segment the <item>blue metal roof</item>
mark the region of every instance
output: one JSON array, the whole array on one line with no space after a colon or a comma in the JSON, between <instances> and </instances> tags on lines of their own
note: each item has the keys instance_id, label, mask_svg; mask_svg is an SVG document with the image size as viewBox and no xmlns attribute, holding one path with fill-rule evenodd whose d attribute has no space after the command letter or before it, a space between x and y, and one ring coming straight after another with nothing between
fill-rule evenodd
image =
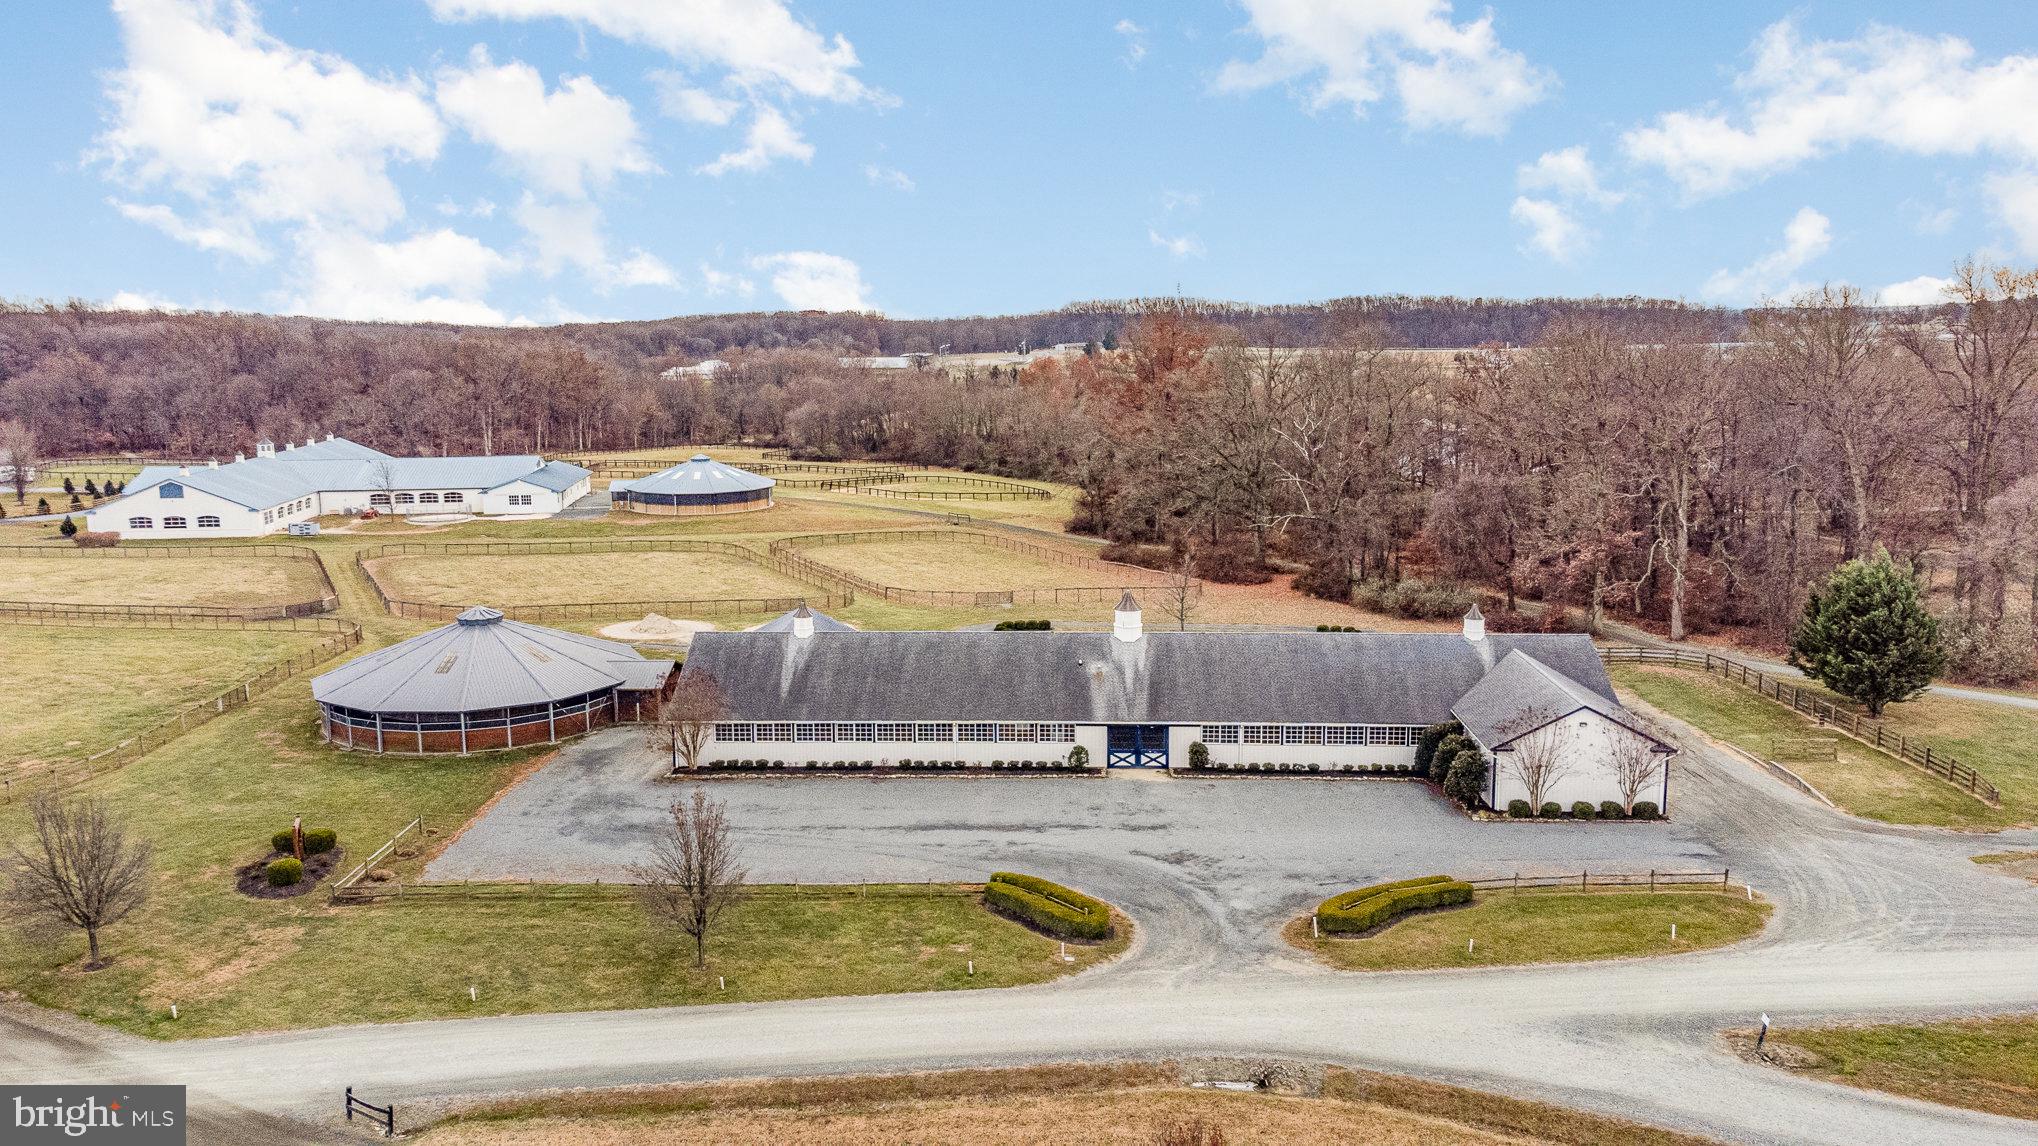
<instances>
[{"instance_id":1,"label":"blue metal roof","mask_svg":"<svg viewBox=\"0 0 2038 1146\"><path fill-rule=\"evenodd\" d=\"M611 483L610 491L662 495L700 496L761 490L775 486L775 480L714 461L706 454L695 454L690 460L643 478Z\"/></svg>"},{"instance_id":2,"label":"blue metal roof","mask_svg":"<svg viewBox=\"0 0 2038 1146\"><path fill-rule=\"evenodd\" d=\"M559 461L549 462L533 454L477 457L394 457L340 437L217 466L169 467L147 467L130 483L125 497L139 494L171 480L258 511L313 493L394 489L493 489L521 479L540 488L562 492L590 474L588 470Z\"/></svg>"}]
</instances>

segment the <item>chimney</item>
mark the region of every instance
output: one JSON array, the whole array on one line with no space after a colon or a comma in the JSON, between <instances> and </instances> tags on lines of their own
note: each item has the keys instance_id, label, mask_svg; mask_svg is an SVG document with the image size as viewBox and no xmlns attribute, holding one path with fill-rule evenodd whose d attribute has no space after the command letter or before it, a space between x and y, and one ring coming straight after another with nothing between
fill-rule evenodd
<instances>
[{"instance_id":1,"label":"chimney","mask_svg":"<svg viewBox=\"0 0 2038 1146\"><path fill-rule=\"evenodd\" d=\"M797 639L807 639L813 637L816 630L812 611L803 601L793 614L792 635Z\"/></svg>"},{"instance_id":2,"label":"chimney","mask_svg":"<svg viewBox=\"0 0 2038 1146\"><path fill-rule=\"evenodd\" d=\"M245 462L247 459L245 453L237 452L234 460L237 463Z\"/></svg>"},{"instance_id":3,"label":"chimney","mask_svg":"<svg viewBox=\"0 0 2038 1146\"><path fill-rule=\"evenodd\" d=\"M1478 642L1485 640L1485 624L1483 616L1476 601L1463 619L1463 638L1469 642Z\"/></svg>"},{"instance_id":4,"label":"chimney","mask_svg":"<svg viewBox=\"0 0 2038 1146\"><path fill-rule=\"evenodd\" d=\"M325 436L325 441L330 441L334 440L334 434L331 432L327 432Z\"/></svg>"},{"instance_id":5,"label":"chimney","mask_svg":"<svg viewBox=\"0 0 2038 1146\"><path fill-rule=\"evenodd\" d=\"M295 450L296 446L293 440L287 440L284 449L287 451Z\"/></svg>"},{"instance_id":6,"label":"chimney","mask_svg":"<svg viewBox=\"0 0 2038 1146\"><path fill-rule=\"evenodd\" d=\"M178 471L180 476L189 476L191 472L190 466L186 465L184 466L180 466Z\"/></svg>"},{"instance_id":7,"label":"chimney","mask_svg":"<svg viewBox=\"0 0 2038 1146\"><path fill-rule=\"evenodd\" d=\"M1142 635L1142 620L1140 608L1128 589L1122 596L1114 612L1113 636L1117 641L1131 643L1139 641Z\"/></svg>"},{"instance_id":8,"label":"chimney","mask_svg":"<svg viewBox=\"0 0 2038 1146\"><path fill-rule=\"evenodd\" d=\"M220 466L216 458L208 459L208 468L216 469Z\"/></svg>"}]
</instances>

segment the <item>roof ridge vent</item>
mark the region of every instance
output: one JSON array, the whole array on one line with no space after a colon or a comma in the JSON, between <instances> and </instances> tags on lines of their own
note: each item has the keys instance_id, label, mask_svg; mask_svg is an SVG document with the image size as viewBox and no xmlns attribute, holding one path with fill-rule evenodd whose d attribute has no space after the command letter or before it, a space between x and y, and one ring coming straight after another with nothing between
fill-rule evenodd
<instances>
[{"instance_id":1,"label":"roof ridge vent","mask_svg":"<svg viewBox=\"0 0 2038 1146\"><path fill-rule=\"evenodd\" d=\"M462 625L475 626L497 623L504 619L504 614L499 610L486 606L473 606L459 613L455 619Z\"/></svg>"},{"instance_id":2,"label":"roof ridge vent","mask_svg":"<svg viewBox=\"0 0 2038 1146\"><path fill-rule=\"evenodd\" d=\"M1463 618L1463 638L1469 642L1479 642L1485 640L1485 622L1476 600Z\"/></svg>"}]
</instances>

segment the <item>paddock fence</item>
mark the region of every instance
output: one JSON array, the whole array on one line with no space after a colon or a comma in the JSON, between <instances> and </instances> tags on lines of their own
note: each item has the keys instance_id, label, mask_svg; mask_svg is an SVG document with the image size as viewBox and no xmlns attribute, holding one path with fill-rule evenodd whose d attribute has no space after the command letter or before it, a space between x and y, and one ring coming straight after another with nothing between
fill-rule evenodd
<instances>
[{"instance_id":1,"label":"paddock fence","mask_svg":"<svg viewBox=\"0 0 2038 1146\"><path fill-rule=\"evenodd\" d=\"M1993 806L2001 803L1999 788L1971 767L1920 739L1892 729L1889 725L1833 703L1810 689L1735 660L1714 653L1635 646L1607 646L1599 649L1602 659L1610 663L1657 664L1696 670L1754 689L1759 694L1812 719L1818 726L1831 728L1940 777Z\"/></svg>"},{"instance_id":2,"label":"paddock fence","mask_svg":"<svg viewBox=\"0 0 2038 1146\"><path fill-rule=\"evenodd\" d=\"M228 713L245 706L282 683L363 643L359 625L343 621L343 627L331 632L309 649L233 685L218 694L179 710L173 715L81 760L16 770L10 775L0 775L0 802L10 802L29 791L47 787L62 787L113 771ZM239 627L256 630L305 631L294 624L290 627L248 624Z\"/></svg>"},{"instance_id":3,"label":"paddock fence","mask_svg":"<svg viewBox=\"0 0 2038 1146\"><path fill-rule=\"evenodd\" d=\"M963 528L864 531L799 535L770 542L773 555L798 564L806 577L843 583L855 591L901 603L938 606L1056 605L1113 602L1125 592L1154 592L1163 588L1152 571L1003 536ZM884 585L870 578L816 560L799 552L804 549L838 545L891 543L902 541L982 545L1073 568L1114 573L1138 573L1142 581L1107 585L1004 590L933 590Z\"/></svg>"},{"instance_id":4,"label":"paddock fence","mask_svg":"<svg viewBox=\"0 0 2038 1146\"><path fill-rule=\"evenodd\" d=\"M268 543L240 545L227 544L125 543L107 548L85 548L67 543L44 545L0 544L0 559L104 561L111 560L190 559L213 557L273 558L306 562L316 574L320 588L317 598L270 604L222 606L52 602L4 602L0 606L41 606L53 611L119 609L134 617L179 615L192 617L209 616L261 621L313 616L335 611L339 604L338 592L318 551L309 547Z\"/></svg>"},{"instance_id":5,"label":"paddock fence","mask_svg":"<svg viewBox=\"0 0 2038 1146\"><path fill-rule=\"evenodd\" d=\"M1514 891L1555 888L1588 891L1594 888L1641 888L1653 893L1661 889L1684 887L1717 887L1723 891L1731 889L1730 868L1716 871L1580 872L1568 874L1515 874L1464 880L1476 890L1495 891Z\"/></svg>"},{"instance_id":6,"label":"paddock fence","mask_svg":"<svg viewBox=\"0 0 2038 1146\"><path fill-rule=\"evenodd\" d=\"M173 606L70 605L41 602L0 602L0 624L36 627L86 627L136 629L254 631L341 632L355 628L354 623L334 616L322 615L281 618L264 618L205 612L188 612Z\"/></svg>"},{"instance_id":7,"label":"paddock fence","mask_svg":"<svg viewBox=\"0 0 2038 1146\"><path fill-rule=\"evenodd\" d=\"M875 497L901 499L967 501L1051 500L1052 492L1038 487L999 479L945 475L931 475L923 477L907 476L891 483L866 484L858 488L860 493ZM900 489L891 487L901 484L910 485L920 483L964 487L960 489Z\"/></svg>"},{"instance_id":8,"label":"paddock fence","mask_svg":"<svg viewBox=\"0 0 2038 1146\"><path fill-rule=\"evenodd\" d=\"M854 592L838 578L816 578L788 557L729 542L664 538L631 539L569 539L529 541L393 542L356 550L354 561L383 607L390 614L413 619L450 620L475 603L455 604L409 600L393 595L377 576L372 562L408 556L511 557L539 555L572 555L650 552L698 552L736 558L817 588L816 593L793 596L747 598L706 598L544 603L485 602L515 621L622 619L647 613L741 613L790 611L802 603L825 610L841 608L855 602Z\"/></svg>"}]
</instances>

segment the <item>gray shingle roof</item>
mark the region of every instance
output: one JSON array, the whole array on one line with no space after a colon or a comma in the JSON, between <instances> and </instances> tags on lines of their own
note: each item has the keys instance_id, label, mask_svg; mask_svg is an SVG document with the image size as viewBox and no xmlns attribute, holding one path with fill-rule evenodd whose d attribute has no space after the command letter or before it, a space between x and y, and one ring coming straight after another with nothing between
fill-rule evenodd
<instances>
[{"instance_id":1,"label":"gray shingle roof","mask_svg":"<svg viewBox=\"0 0 2038 1146\"><path fill-rule=\"evenodd\" d=\"M692 643L684 671L712 674L738 720L1051 720L1080 722L1264 722L1428 725L1448 720L1453 705L1511 651L1528 651L1612 703L1612 686L1588 637L1566 634L1507 634L1473 643L1453 634L1152 632L1135 642L1115 641L1109 632L840 632L799 639L777 632L703 632Z\"/></svg>"},{"instance_id":2,"label":"gray shingle roof","mask_svg":"<svg viewBox=\"0 0 2038 1146\"><path fill-rule=\"evenodd\" d=\"M1452 714L1487 750L1494 750L1533 731L1582 710L1589 710L1647 736L1630 714L1609 693L1602 694L1544 663L1540 657L1518 649L1510 652L1452 706Z\"/></svg>"},{"instance_id":3,"label":"gray shingle roof","mask_svg":"<svg viewBox=\"0 0 2038 1146\"><path fill-rule=\"evenodd\" d=\"M772 633L791 633L794 619L802 610L806 610L813 621L816 632L850 632L857 631L853 626L818 611L810 609L804 604L748 631Z\"/></svg>"},{"instance_id":4,"label":"gray shingle roof","mask_svg":"<svg viewBox=\"0 0 2038 1146\"><path fill-rule=\"evenodd\" d=\"M690 460L660 471L647 477L611 483L611 491L666 495L703 495L751 491L772 488L776 480L713 461L707 454L695 454Z\"/></svg>"},{"instance_id":5,"label":"gray shingle roof","mask_svg":"<svg viewBox=\"0 0 2038 1146\"><path fill-rule=\"evenodd\" d=\"M546 703L614 687L644 688L662 663L669 671L672 661L648 661L629 645L505 619L495 610L479 606L462 613L457 621L361 657L312 679L313 696L320 702L373 712L457 712Z\"/></svg>"},{"instance_id":6,"label":"gray shingle roof","mask_svg":"<svg viewBox=\"0 0 2038 1146\"><path fill-rule=\"evenodd\" d=\"M215 466L193 466L187 476L177 467L146 467L128 486L127 495L139 494L165 481L175 481L253 509L264 509L313 493L329 491L374 491L389 485L397 489L490 489L521 479L547 489L562 491L591 472L583 468L527 454L474 457L394 457L339 437L279 451L272 457L256 457ZM380 469L387 464L391 481L385 482Z\"/></svg>"}]
</instances>

